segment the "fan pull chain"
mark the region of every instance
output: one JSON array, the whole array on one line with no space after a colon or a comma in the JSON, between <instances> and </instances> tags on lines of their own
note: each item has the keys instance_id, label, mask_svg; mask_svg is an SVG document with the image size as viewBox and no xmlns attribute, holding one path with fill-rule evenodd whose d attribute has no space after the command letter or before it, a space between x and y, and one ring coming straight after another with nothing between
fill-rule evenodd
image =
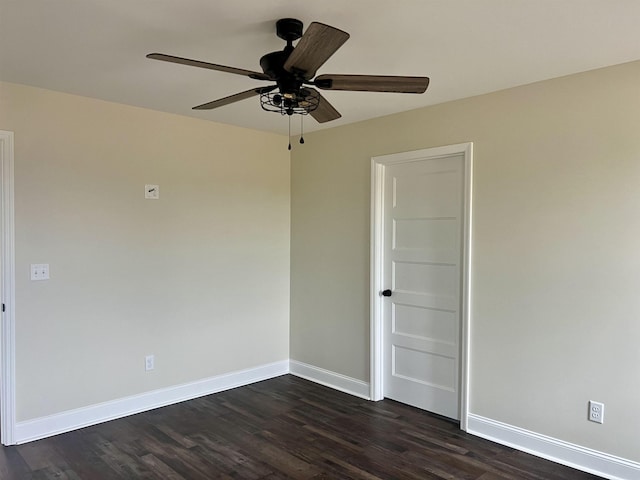
<instances>
[{"instance_id":1,"label":"fan pull chain","mask_svg":"<svg viewBox=\"0 0 640 480\"><path fill-rule=\"evenodd\" d=\"M300 116L301 120L301 134L299 142L300 144L304 144L305 140L304 142L303 134L304 132L303 125L303 120L304 116L302 115Z\"/></svg>"},{"instance_id":2,"label":"fan pull chain","mask_svg":"<svg viewBox=\"0 0 640 480\"><path fill-rule=\"evenodd\" d=\"M291 117L289 114L288 118L289 124L289 141L288 148L289 152L292 148L291 143Z\"/></svg>"}]
</instances>

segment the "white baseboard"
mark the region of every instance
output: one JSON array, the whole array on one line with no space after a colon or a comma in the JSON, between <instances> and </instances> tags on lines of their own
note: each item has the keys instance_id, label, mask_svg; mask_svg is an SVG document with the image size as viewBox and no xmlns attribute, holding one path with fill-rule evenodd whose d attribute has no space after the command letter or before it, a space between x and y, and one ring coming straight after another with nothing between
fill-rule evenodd
<instances>
[{"instance_id":1,"label":"white baseboard","mask_svg":"<svg viewBox=\"0 0 640 480\"><path fill-rule=\"evenodd\" d=\"M640 463L628 460L533 432L474 414L469 414L467 432L510 447L583 471L613 480L635 480L640 479Z\"/></svg>"},{"instance_id":2,"label":"white baseboard","mask_svg":"<svg viewBox=\"0 0 640 480\"><path fill-rule=\"evenodd\" d=\"M370 387L369 383L311 365L300 362L291 359L289 363L291 374L334 389L365 399L370 400Z\"/></svg>"},{"instance_id":3,"label":"white baseboard","mask_svg":"<svg viewBox=\"0 0 640 480\"><path fill-rule=\"evenodd\" d=\"M15 443L20 444L59 434L116 419L173 404L283 375L289 373L289 362L285 360L257 367L208 378L185 384L174 386L64 412L17 423L15 430Z\"/></svg>"}]
</instances>

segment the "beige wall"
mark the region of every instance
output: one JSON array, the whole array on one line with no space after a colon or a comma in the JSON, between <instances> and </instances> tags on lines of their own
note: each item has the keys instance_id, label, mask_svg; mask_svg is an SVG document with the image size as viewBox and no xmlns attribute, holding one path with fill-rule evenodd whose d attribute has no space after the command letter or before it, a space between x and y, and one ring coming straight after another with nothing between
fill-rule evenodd
<instances>
[{"instance_id":1,"label":"beige wall","mask_svg":"<svg viewBox=\"0 0 640 480\"><path fill-rule=\"evenodd\" d=\"M0 129L15 132L15 161L17 416L20 421L242 369L288 359L289 261L289 158L285 137L7 83L0 85ZM50 263L51 281L30 282L29 263ZM143 199L144 184L160 184L160 200ZM154 353L157 367L147 374L144 370L144 356Z\"/></svg>"},{"instance_id":2,"label":"beige wall","mask_svg":"<svg viewBox=\"0 0 640 480\"><path fill-rule=\"evenodd\" d=\"M365 381L369 381L369 265L370 157L379 155L470 141L474 142L474 206L470 412L519 427L636 461L640 460L640 247L640 61L305 135L306 144L292 153L291 315L291 358ZM605 424L597 425L586 420L589 399L605 402Z\"/></svg>"},{"instance_id":3,"label":"beige wall","mask_svg":"<svg viewBox=\"0 0 640 480\"><path fill-rule=\"evenodd\" d=\"M291 358L362 380L369 381L369 217L371 156L471 141L475 149L471 412L629 459L639 461L640 345L640 251L637 247L640 230L640 61L306 135L305 147L294 147L291 165L291 238L289 234L289 160L283 137L23 86L0 83L0 129L15 131L17 392L18 420L24 420L288 358L290 340ZM605 425L586 422L586 403L590 398L606 403ZM47 282L29 282L29 263L50 263L52 279ZM144 183L161 184L160 201L145 201L142 194ZM156 354L156 371L144 373L143 357ZM289 237L291 241L291 324L289 329Z\"/></svg>"}]
</instances>

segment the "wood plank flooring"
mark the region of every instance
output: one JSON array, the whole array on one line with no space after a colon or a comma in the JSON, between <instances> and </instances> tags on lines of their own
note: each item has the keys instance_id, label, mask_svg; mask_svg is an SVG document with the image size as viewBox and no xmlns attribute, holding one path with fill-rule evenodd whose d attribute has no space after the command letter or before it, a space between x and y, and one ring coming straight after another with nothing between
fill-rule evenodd
<instances>
[{"instance_id":1,"label":"wood plank flooring","mask_svg":"<svg viewBox=\"0 0 640 480\"><path fill-rule=\"evenodd\" d=\"M394 401L368 402L289 375L23 445L0 448L0 480L79 480L152 479L172 480L211 479L367 479L564 480L593 479L598 478L461 432L455 423Z\"/></svg>"}]
</instances>

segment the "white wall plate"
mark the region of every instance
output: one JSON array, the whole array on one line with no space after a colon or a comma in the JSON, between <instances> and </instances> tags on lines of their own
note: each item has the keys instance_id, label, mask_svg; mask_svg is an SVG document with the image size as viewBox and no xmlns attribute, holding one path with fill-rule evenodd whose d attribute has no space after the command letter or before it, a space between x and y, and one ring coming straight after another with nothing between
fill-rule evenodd
<instances>
[{"instance_id":1,"label":"white wall plate","mask_svg":"<svg viewBox=\"0 0 640 480\"><path fill-rule=\"evenodd\" d=\"M159 185L145 185L145 199L159 199Z\"/></svg>"}]
</instances>

